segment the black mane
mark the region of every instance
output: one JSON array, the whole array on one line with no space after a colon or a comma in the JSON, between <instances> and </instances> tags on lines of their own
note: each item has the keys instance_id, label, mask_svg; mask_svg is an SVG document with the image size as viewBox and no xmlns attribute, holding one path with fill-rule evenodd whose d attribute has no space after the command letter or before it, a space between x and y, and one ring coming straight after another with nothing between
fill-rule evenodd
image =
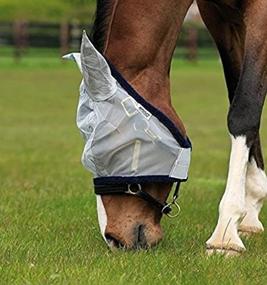
<instances>
[{"instance_id":1,"label":"black mane","mask_svg":"<svg viewBox=\"0 0 267 285\"><path fill-rule=\"evenodd\" d=\"M106 36L106 32L108 28L108 23L109 25L108 19L110 15L110 11L112 10L112 0L97 0L97 6L96 10L94 23L91 32L90 37L94 45L98 51L103 52L104 46L105 46Z\"/></svg>"}]
</instances>

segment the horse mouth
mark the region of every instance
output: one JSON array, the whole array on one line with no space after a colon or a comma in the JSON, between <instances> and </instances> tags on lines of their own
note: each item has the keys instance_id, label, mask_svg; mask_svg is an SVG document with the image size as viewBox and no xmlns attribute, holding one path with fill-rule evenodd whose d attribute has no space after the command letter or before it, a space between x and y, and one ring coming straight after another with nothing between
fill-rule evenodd
<instances>
[{"instance_id":1,"label":"horse mouth","mask_svg":"<svg viewBox=\"0 0 267 285\"><path fill-rule=\"evenodd\" d=\"M146 226L142 224L135 225L132 231L131 238L127 239L127 241L124 239L120 238L116 235L111 233L106 233L105 235L105 239L108 245L111 250L117 249L128 250L146 250L158 244L161 239L158 239L157 242L153 241L149 241Z\"/></svg>"}]
</instances>

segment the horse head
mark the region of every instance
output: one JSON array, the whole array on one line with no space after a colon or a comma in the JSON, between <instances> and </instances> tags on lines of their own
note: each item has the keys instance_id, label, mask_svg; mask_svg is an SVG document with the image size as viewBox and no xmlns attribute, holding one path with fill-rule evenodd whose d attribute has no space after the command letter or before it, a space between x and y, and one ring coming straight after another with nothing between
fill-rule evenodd
<instances>
[{"instance_id":1,"label":"horse head","mask_svg":"<svg viewBox=\"0 0 267 285\"><path fill-rule=\"evenodd\" d=\"M177 183L176 197L180 182L187 179L187 172L189 167L191 146L188 139L184 139L170 119L144 99L134 89L105 58L102 54L98 52L84 32L81 48L81 54L74 54L70 56L77 62L83 75L83 79L80 90L80 97L77 115L77 124L86 141L82 159L83 165L94 174L94 184L97 201L98 218L101 232L106 242L111 246L131 248L147 248L156 244L162 239L162 232L160 221L163 214L171 215L172 207L177 207L175 199L169 205L166 201L173 183Z\"/></svg>"}]
</instances>

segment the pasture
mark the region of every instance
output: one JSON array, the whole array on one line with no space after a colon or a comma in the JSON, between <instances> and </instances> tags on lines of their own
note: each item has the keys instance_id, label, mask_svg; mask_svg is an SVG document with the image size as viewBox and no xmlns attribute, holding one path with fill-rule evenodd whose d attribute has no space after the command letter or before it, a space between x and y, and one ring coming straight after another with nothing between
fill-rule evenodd
<instances>
[{"instance_id":1,"label":"pasture","mask_svg":"<svg viewBox=\"0 0 267 285\"><path fill-rule=\"evenodd\" d=\"M75 125L75 115L80 75L74 64L70 63L62 64L55 59L26 59L19 64L14 64L11 60L0 58L0 227L0 284L174 284L267 284L267 233L244 240L248 251L243 256L227 259L220 256L206 257L204 244L214 228L217 218L217 210L219 201L224 189L230 145L226 126L227 98L222 72L218 61L203 61L196 64L189 64L175 59L172 70L172 86L173 102L187 127L188 133L193 143L193 155L189 181L182 186L179 202L182 210L180 216L175 219L162 218L165 237L161 244L149 251L127 252L120 251L110 252L102 240L98 228L95 197L93 193L91 177L80 163L83 142ZM263 147L267 153L267 132L265 124L267 118L265 112L262 131ZM267 205L262 212L262 219L267 226Z\"/></svg>"}]
</instances>

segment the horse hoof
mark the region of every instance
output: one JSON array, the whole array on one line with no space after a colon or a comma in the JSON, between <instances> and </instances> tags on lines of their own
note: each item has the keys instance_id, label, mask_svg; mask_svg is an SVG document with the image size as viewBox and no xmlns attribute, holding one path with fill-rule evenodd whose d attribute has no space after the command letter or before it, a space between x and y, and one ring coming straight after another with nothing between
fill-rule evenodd
<instances>
[{"instance_id":1,"label":"horse hoof","mask_svg":"<svg viewBox=\"0 0 267 285\"><path fill-rule=\"evenodd\" d=\"M229 250L225 249L207 249L206 252L208 256L219 255L221 255L227 257L232 257L239 256L243 253L235 250L227 249Z\"/></svg>"},{"instance_id":2,"label":"horse hoof","mask_svg":"<svg viewBox=\"0 0 267 285\"><path fill-rule=\"evenodd\" d=\"M242 224L239 228L239 234L241 237L245 237L246 238L251 237L251 236L256 234L260 234L264 232L264 229L262 227L248 226L242 226Z\"/></svg>"},{"instance_id":3,"label":"horse hoof","mask_svg":"<svg viewBox=\"0 0 267 285\"><path fill-rule=\"evenodd\" d=\"M239 256L246 250L244 247L241 247L237 245L229 245L222 247L217 247L209 245L207 245L207 247L206 252L208 256L215 255L222 255L226 257Z\"/></svg>"}]
</instances>

